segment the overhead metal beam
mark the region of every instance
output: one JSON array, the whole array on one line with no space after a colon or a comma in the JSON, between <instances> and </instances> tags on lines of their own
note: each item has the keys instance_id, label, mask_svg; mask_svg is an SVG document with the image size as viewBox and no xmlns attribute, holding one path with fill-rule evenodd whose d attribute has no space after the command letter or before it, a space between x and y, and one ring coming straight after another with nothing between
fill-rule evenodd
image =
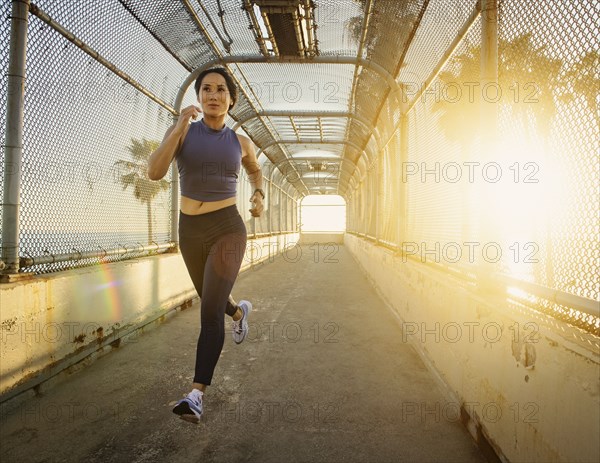
<instances>
[{"instance_id":1,"label":"overhead metal beam","mask_svg":"<svg viewBox=\"0 0 600 463\"><path fill-rule=\"evenodd\" d=\"M351 146L361 152L365 152L360 146L353 142L346 140L331 140L323 142L319 140L306 140L286 139L270 142L265 145L261 147L257 153L257 157L268 148L277 144L285 144L308 145L312 144L319 145L326 145L330 144L337 145L342 144Z\"/></svg>"},{"instance_id":2,"label":"overhead metal beam","mask_svg":"<svg viewBox=\"0 0 600 463\"><path fill-rule=\"evenodd\" d=\"M305 49L302 37L302 32L301 19L297 10L294 10L292 13L294 27L296 34L296 40L300 56L305 57L308 55L308 50Z\"/></svg>"},{"instance_id":3,"label":"overhead metal beam","mask_svg":"<svg viewBox=\"0 0 600 463\"><path fill-rule=\"evenodd\" d=\"M233 55L223 57L209 61L193 71L182 84L177 95L174 107L180 109L185 94L200 73L204 70L217 65L258 63L271 64L330 64L353 65L359 65L369 69L380 75L385 80L393 95L396 99L403 112L406 105L402 96L403 88L396 81L393 75L380 65L370 60L352 56L318 56L310 58L290 57L268 57L252 55Z\"/></svg>"},{"instance_id":4,"label":"overhead metal beam","mask_svg":"<svg viewBox=\"0 0 600 463\"><path fill-rule=\"evenodd\" d=\"M308 35L307 39L308 45L308 52L309 56L314 56L318 53L317 42L315 38L315 33L316 25L314 24L312 8L311 7L311 0L304 0L303 4L305 13L306 29Z\"/></svg>"},{"instance_id":5,"label":"overhead metal beam","mask_svg":"<svg viewBox=\"0 0 600 463\"><path fill-rule=\"evenodd\" d=\"M367 119L359 115L343 111L318 112L312 111L287 111L283 110L279 111L274 110L270 111L260 111L259 113L247 116L238 120L234 126L233 130L236 130L248 121L258 117L310 117L333 118L353 118L374 134L378 148L378 149L382 149L383 147L378 129Z\"/></svg>"},{"instance_id":6,"label":"overhead metal beam","mask_svg":"<svg viewBox=\"0 0 600 463\"><path fill-rule=\"evenodd\" d=\"M264 39L262 35L262 32L254 11L253 6L250 2L250 0L244 0L244 4L243 7L246 11L249 18L252 23L256 37L256 41L260 49L264 56L269 56L269 52Z\"/></svg>"},{"instance_id":7,"label":"overhead metal beam","mask_svg":"<svg viewBox=\"0 0 600 463\"><path fill-rule=\"evenodd\" d=\"M261 9L261 16L268 35L269 36L269 40L273 48L274 56L280 56L279 47L278 47L268 14Z\"/></svg>"},{"instance_id":8,"label":"overhead metal beam","mask_svg":"<svg viewBox=\"0 0 600 463\"><path fill-rule=\"evenodd\" d=\"M368 0L364 6L364 14L361 29L361 34L357 54L358 57L362 57L368 31L370 20L373 13L373 4L372 0ZM355 66L353 76L352 85L348 102L348 112L355 112L355 99L357 87L359 66ZM346 128L346 132L344 138L349 138L350 129L351 123L349 123ZM365 146L367 145L370 137L366 140ZM379 141L377 145L381 145Z\"/></svg>"},{"instance_id":9,"label":"overhead metal beam","mask_svg":"<svg viewBox=\"0 0 600 463\"><path fill-rule=\"evenodd\" d=\"M257 157L265 150L274 145L279 143L284 144L292 144L301 145L306 144L308 145L313 144L317 145L330 144L342 144L351 146L358 150L358 151L366 153L366 151L363 151L360 146L353 142L345 140L339 140L324 142L319 141L321 140L297 140L292 139L288 140L282 140L271 142L261 148L257 153ZM351 176L356 166L348 167L342 158L340 158L340 167L339 169L340 173L344 170ZM300 180L303 178L298 172L296 168L295 170ZM305 184L308 191L312 190L309 186ZM287 179L287 175L282 171L282 175ZM294 159L288 160L291 164ZM279 170L281 170L280 166L277 166ZM339 176L338 181L339 183Z\"/></svg>"},{"instance_id":10,"label":"overhead metal beam","mask_svg":"<svg viewBox=\"0 0 600 463\"><path fill-rule=\"evenodd\" d=\"M293 130L297 138L300 138L300 132L293 119L293 118L288 116L288 118L292 127ZM237 130L236 128L235 130Z\"/></svg>"}]
</instances>

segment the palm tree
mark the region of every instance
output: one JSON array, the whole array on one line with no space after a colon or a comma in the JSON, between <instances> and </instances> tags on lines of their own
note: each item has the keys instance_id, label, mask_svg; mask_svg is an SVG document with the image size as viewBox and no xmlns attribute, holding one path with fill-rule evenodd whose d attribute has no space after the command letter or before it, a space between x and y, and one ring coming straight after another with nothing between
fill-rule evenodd
<instances>
[{"instance_id":1,"label":"palm tree","mask_svg":"<svg viewBox=\"0 0 600 463\"><path fill-rule=\"evenodd\" d=\"M545 46L535 47L529 32L510 41L503 40L499 42L498 84L502 95L498 103L509 108L515 117L521 118L528 128L530 120L534 120L541 135L548 135L552 123L557 113L557 101L570 98L563 69L563 60L549 57L545 54ZM455 101L449 101L445 98L441 98L432 105L432 111L440 114L438 120L440 128L447 138L458 142L465 148L473 142L472 132L465 130L465 127L475 127L480 117L479 99L471 99L467 93L465 83L478 82L480 78L480 46L473 46L465 53L454 58L455 69L440 73L439 78L443 88L458 84L464 90L463 96ZM481 97L482 93L481 88L477 88L473 95Z\"/></svg>"},{"instance_id":2,"label":"palm tree","mask_svg":"<svg viewBox=\"0 0 600 463\"><path fill-rule=\"evenodd\" d=\"M438 98L431 107L432 112L439 113L438 123L441 130L448 140L457 142L461 145L464 154L474 141L473 130L466 130L475 126L475 122L479 120L480 112L478 101L463 94L461 98L452 99ZM458 84L461 89L465 89L464 83L476 82L480 81L480 47L474 46L469 48L467 52L458 56L454 59L454 63L459 69L441 72L438 77L442 88L449 89Z\"/></svg>"},{"instance_id":3,"label":"palm tree","mask_svg":"<svg viewBox=\"0 0 600 463\"><path fill-rule=\"evenodd\" d=\"M369 33L366 38L365 45L370 54L378 48L378 43L381 39L390 40L390 34L404 34L406 29L412 27L416 18L413 12L417 9L420 2L417 0L373 0L374 5L372 21L369 27ZM361 39L363 18L365 14L367 0L352 0L361 8L361 14L350 18L345 22L345 27L349 35L349 41L359 44ZM390 30L378 25L382 21L391 19L393 18L394 28Z\"/></svg>"},{"instance_id":4,"label":"palm tree","mask_svg":"<svg viewBox=\"0 0 600 463\"><path fill-rule=\"evenodd\" d=\"M147 165L150 154L158 148L161 142L154 140L148 140L144 138L138 140L132 138L131 143L127 148L131 155L133 161L122 160L116 161L114 165L119 168L118 172L126 172L120 175L120 182L124 190L131 186L133 187L133 193L136 199L147 205L148 227L148 244L152 243L153 232L152 227L153 223L152 216L152 201L159 192L168 190L171 183L163 179L155 181L149 179L147 173Z\"/></svg>"},{"instance_id":5,"label":"palm tree","mask_svg":"<svg viewBox=\"0 0 600 463\"><path fill-rule=\"evenodd\" d=\"M558 101L568 99L569 95L563 70L563 60L559 58L550 58L546 53L546 45L537 47L533 44L531 32L517 37L511 41L501 40L499 44L499 83L503 93L503 97L500 103L509 106L515 116L520 117L524 123L528 116L532 115L540 134L546 139L550 131L551 125L557 113ZM516 84L521 85L520 96L509 90L511 85ZM529 85L530 91L524 88Z\"/></svg>"},{"instance_id":6,"label":"palm tree","mask_svg":"<svg viewBox=\"0 0 600 463\"><path fill-rule=\"evenodd\" d=\"M589 109L593 115L597 124L600 125L600 117L598 103L598 97L600 93L600 52L595 51L589 51L582 56L579 61L572 64L569 70L565 73L565 78L572 82L573 93L583 96Z\"/></svg>"}]
</instances>

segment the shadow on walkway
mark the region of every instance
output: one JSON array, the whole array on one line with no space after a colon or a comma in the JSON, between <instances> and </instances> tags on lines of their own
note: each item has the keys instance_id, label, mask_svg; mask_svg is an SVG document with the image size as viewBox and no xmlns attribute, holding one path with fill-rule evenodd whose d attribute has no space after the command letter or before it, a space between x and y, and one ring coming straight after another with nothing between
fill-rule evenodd
<instances>
[{"instance_id":1,"label":"shadow on walkway","mask_svg":"<svg viewBox=\"0 0 600 463\"><path fill-rule=\"evenodd\" d=\"M2 416L0 459L4 462L236 462L240 461L267 462L482 462L486 461L456 416L457 406L449 407L434 380L410 345L402 342L400 326L371 287L344 246L313 245L293 248L284 256L242 274L233 289L236 300L244 298L253 301L249 336L243 344L235 346L229 331L213 382L205 396L205 414L199 426L183 421L171 412L172 404L190 390L199 325L199 304L195 305L114 352L103 357L49 391Z\"/></svg>"}]
</instances>

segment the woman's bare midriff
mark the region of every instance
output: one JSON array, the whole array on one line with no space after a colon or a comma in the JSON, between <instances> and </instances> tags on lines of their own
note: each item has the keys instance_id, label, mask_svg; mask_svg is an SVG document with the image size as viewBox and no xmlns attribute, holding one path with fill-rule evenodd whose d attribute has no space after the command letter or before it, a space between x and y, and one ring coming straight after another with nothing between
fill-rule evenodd
<instances>
[{"instance_id":1,"label":"woman's bare midriff","mask_svg":"<svg viewBox=\"0 0 600 463\"><path fill-rule=\"evenodd\" d=\"M236 197L233 197L222 200L206 202L199 201L182 195L180 202L180 209L184 214L191 215L197 215L215 211L236 204Z\"/></svg>"}]
</instances>

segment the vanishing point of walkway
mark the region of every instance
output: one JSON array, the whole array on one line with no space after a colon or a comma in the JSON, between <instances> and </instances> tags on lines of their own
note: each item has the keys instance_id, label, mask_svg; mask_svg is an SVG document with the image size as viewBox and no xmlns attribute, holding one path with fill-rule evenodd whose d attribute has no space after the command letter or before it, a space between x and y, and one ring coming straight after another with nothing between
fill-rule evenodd
<instances>
[{"instance_id":1,"label":"vanishing point of walkway","mask_svg":"<svg viewBox=\"0 0 600 463\"><path fill-rule=\"evenodd\" d=\"M234 344L229 332L213 382L205 397L205 414L200 425L189 424L171 413L172 403L190 390L199 325L198 303L88 366L17 409L3 411L0 440L2 462L254 462L374 462L482 462L486 461L460 422L441 412L447 401L412 346L403 342L399 323L382 302L343 245L317 245L295 247L282 257L241 274L233 291L236 299L249 298L254 304L248 339L240 346Z\"/></svg>"}]
</instances>

